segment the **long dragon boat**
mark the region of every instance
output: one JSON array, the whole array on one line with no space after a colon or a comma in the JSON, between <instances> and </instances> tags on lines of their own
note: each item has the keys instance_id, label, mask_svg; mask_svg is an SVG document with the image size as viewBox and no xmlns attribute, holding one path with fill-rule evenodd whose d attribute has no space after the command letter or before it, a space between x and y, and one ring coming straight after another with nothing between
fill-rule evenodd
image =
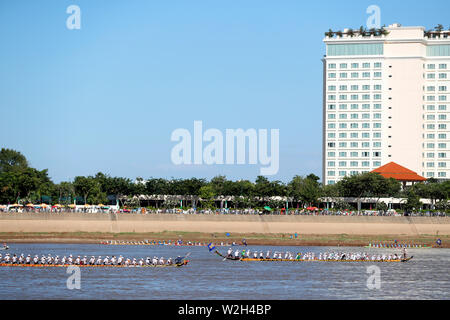
<instances>
[{"instance_id":1,"label":"long dragon boat","mask_svg":"<svg viewBox=\"0 0 450 320\"><path fill-rule=\"evenodd\" d=\"M233 257L229 257L225 256L216 250L215 253L226 260L238 261L257 262L267 261L268 262L407 262L413 258L413 255L405 259L401 259L379 260L364 260L360 259L358 260L342 259L344 260L336 259L326 259L328 260L320 259L280 259L268 258L270 259L262 258L246 258L238 257L240 258Z\"/></svg>"},{"instance_id":2,"label":"long dragon boat","mask_svg":"<svg viewBox=\"0 0 450 320\"><path fill-rule=\"evenodd\" d=\"M4 263L0 263L0 267L36 267L40 268L51 267L68 267L73 266L91 268L141 268L150 267L157 268L176 267L180 267L184 266L188 264L189 260L185 260L181 263L175 264L166 265L168 264L160 265L91 265L87 264L87 265L64 264L20 264Z\"/></svg>"},{"instance_id":3,"label":"long dragon boat","mask_svg":"<svg viewBox=\"0 0 450 320\"><path fill-rule=\"evenodd\" d=\"M364 246L364 248L379 249L404 249L402 248L409 249L428 249L433 248L435 247L425 245L417 246L403 246L397 245L399 246L391 245L393 246L387 245L388 246L370 245L366 245L368 246Z\"/></svg>"}]
</instances>

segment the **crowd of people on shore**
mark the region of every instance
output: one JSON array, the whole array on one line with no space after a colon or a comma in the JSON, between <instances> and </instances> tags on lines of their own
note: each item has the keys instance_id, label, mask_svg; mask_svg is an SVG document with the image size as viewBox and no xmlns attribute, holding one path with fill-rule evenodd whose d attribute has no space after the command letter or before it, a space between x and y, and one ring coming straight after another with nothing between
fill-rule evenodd
<instances>
[{"instance_id":1,"label":"crowd of people on shore","mask_svg":"<svg viewBox=\"0 0 450 320\"><path fill-rule=\"evenodd\" d=\"M136 208L129 209L125 208L107 207L96 206L86 207L81 206L75 207L57 207L53 206L35 207L28 207L24 206L18 207L12 207L4 205L0 207L0 212L21 213L37 213L41 212L52 213L97 213L136 214L194 214L217 215L290 215L313 216L403 216L445 217L447 213L440 211L426 211L407 213L400 213L394 210L380 211L382 210L348 210L318 209L310 210L305 208L301 208L285 210L284 208L267 210L250 208L244 209L234 209L230 208L214 209L196 209L190 208L186 209L174 208L158 208L160 209Z\"/></svg>"},{"instance_id":2,"label":"crowd of people on shore","mask_svg":"<svg viewBox=\"0 0 450 320\"><path fill-rule=\"evenodd\" d=\"M232 248L228 248L226 258L236 260L242 259L285 260L319 261L388 261L406 259L407 257L406 249L403 249L402 254L391 253L389 254L371 254L364 252L326 252L317 254L313 252L297 253L293 253L289 251L284 252L274 251L273 253L269 250L265 252L259 251L241 250L243 251L236 250L233 252Z\"/></svg>"},{"instance_id":3,"label":"crowd of people on shore","mask_svg":"<svg viewBox=\"0 0 450 320\"><path fill-rule=\"evenodd\" d=\"M170 258L166 259L162 257L159 258L155 256L152 258L148 257L139 259L133 258L126 258L121 255L117 257L113 256L97 257L93 256L89 257L85 256L74 256L70 255L61 257L57 255L53 256L49 254L47 256L43 255L40 258L37 254L33 256L29 254L27 255L21 254L19 255L6 253L3 257L0 253L0 264L13 264L36 265L82 265L101 266L99 265L108 266L108 265L115 266L148 266L181 264L183 262L183 258L179 256L174 259Z\"/></svg>"}]
</instances>

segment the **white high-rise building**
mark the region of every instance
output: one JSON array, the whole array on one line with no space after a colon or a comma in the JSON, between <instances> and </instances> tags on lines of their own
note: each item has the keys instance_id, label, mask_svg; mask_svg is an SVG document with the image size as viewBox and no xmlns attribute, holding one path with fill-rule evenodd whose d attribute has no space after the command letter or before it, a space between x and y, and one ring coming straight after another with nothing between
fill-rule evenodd
<instances>
[{"instance_id":1,"label":"white high-rise building","mask_svg":"<svg viewBox=\"0 0 450 320\"><path fill-rule=\"evenodd\" d=\"M323 40L326 45L326 55L323 59L324 66L323 147L323 181L326 185L335 183L347 175L371 171L380 166L392 161L410 169L427 178L450 179L450 31L426 32L424 27L403 27L397 24L393 24L383 30L388 32L377 31L360 35L358 31L345 30Z\"/></svg>"}]
</instances>

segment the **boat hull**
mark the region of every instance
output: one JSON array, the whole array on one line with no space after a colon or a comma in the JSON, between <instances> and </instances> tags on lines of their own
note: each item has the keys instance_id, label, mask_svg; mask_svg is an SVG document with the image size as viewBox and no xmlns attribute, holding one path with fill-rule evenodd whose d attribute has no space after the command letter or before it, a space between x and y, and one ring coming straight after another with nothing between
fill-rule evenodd
<instances>
[{"instance_id":1,"label":"boat hull","mask_svg":"<svg viewBox=\"0 0 450 320\"><path fill-rule=\"evenodd\" d=\"M52 264L12 264L0 263L0 267L25 267L23 268L32 267L44 268L51 267L68 267L73 266L89 268L146 268L151 267L155 268L180 267L187 265L189 261L185 261L180 264L164 265L145 265L139 266L141 265L84 265L64 264L60 264L56 265Z\"/></svg>"}]
</instances>

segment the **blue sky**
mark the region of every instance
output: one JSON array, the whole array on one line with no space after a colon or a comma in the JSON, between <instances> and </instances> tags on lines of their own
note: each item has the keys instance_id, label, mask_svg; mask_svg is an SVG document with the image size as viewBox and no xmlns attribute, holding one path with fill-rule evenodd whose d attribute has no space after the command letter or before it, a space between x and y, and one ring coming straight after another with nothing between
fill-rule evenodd
<instances>
[{"instance_id":1,"label":"blue sky","mask_svg":"<svg viewBox=\"0 0 450 320\"><path fill-rule=\"evenodd\" d=\"M280 168L278 174L268 178L289 181L294 175L321 174L322 126L322 57L326 50L322 42L325 31L365 25L367 19L366 8L374 3L381 8L381 24L421 25L431 29L440 22L448 29L450 5L449 1L263 1L259 0L233 1L188 0L182 1L111 1L89 0L17 1L1 0L0 8L0 146L15 149L23 153L34 167L42 169L48 168L50 176L57 182L102 171L113 176L138 177L212 177L221 173L232 179L254 179L259 173L260 165L177 166L172 164L170 154L175 143L170 141L171 132L179 127L193 131L193 120L202 120L204 129L216 128L224 132L228 128L280 129ZM66 29L66 8L73 3L81 8L81 30Z\"/></svg>"}]
</instances>

